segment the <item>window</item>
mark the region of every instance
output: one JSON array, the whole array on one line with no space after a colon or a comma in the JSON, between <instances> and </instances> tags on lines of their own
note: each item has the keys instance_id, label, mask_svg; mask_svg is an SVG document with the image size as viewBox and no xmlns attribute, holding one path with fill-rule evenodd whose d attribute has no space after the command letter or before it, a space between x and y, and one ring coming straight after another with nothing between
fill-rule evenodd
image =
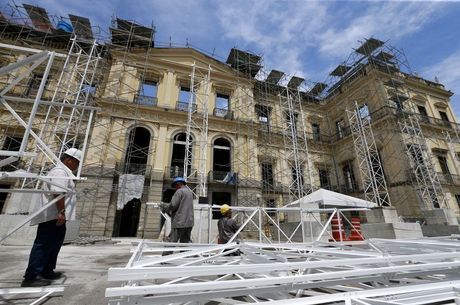
<instances>
[{"instance_id":1,"label":"window","mask_svg":"<svg viewBox=\"0 0 460 305\"><path fill-rule=\"evenodd\" d=\"M450 174L450 172L447 164L447 160L445 156L437 156L442 172L442 173L446 174Z\"/></svg>"},{"instance_id":2,"label":"window","mask_svg":"<svg viewBox=\"0 0 460 305\"><path fill-rule=\"evenodd\" d=\"M318 124L314 123L310 126L312 126L313 138L315 141L319 141L321 140L320 125Z\"/></svg>"},{"instance_id":3,"label":"window","mask_svg":"<svg viewBox=\"0 0 460 305\"><path fill-rule=\"evenodd\" d=\"M443 121L448 122L449 122L449 119L446 112L442 111L439 111L440 116Z\"/></svg>"},{"instance_id":4,"label":"window","mask_svg":"<svg viewBox=\"0 0 460 305\"><path fill-rule=\"evenodd\" d=\"M26 91L25 95L29 97L33 97L37 95L43 76L42 74L33 74L29 81ZM45 90L48 84L49 80L47 78L44 89Z\"/></svg>"},{"instance_id":5,"label":"window","mask_svg":"<svg viewBox=\"0 0 460 305\"><path fill-rule=\"evenodd\" d=\"M460 152L456 152L456 156L457 160L459 160L460 162Z\"/></svg>"},{"instance_id":6,"label":"window","mask_svg":"<svg viewBox=\"0 0 460 305\"><path fill-rule=\"evenodd\" d=\"M189 103L191 98L193 98L191 95L190 88L186 87L181 87L180 89L179 96L179 100L176 105L176 110L181 111L188 112L189 110ZM193 105L192 106L192 111L196 111L196 104L192 100Z\"/></svg>"},{"instance_id":7,"label":"window","mask_svg":"<svg viewBox=\"0 0 460 305\"><path fill-rule=\"evenodd\" d=\"M417 106L419 113L423 116L428 116L426 109L424 106L419 105Z\"/></svg>"},{"instance_id":8,"label":"window","mask_svg":"<svg viewBox=\"0 0 460 305\"><path fill-rule=\"evenodd\" d=\"M298 115L297 113L293 113L293 117L291 121L291 116L289 112L286 112L285 118L286 116L286 122L288 125L289 126L293 125L295 132L297 129L297 121Z\"/></svg>"},{"instance_id":9,"label":"window","mask_svg":"<svg viewBox=\"0 0 460 305\"><path fill-rule=\"evenodd\" d=\"M217 93L216 98L216 108L223 109L229 110L229 96L224 94L221 94Z\"/></svg>"},{"instance_id":10,"label":"window","mask_svg":"<svg viewBox=\"0 0 460 305\"><path fill-rule=\"evenodd\" d=\"M11 151L19 151L23 138L21 137L6 136L4 141L3 143L2 150ZM1 171L12 171L16 170L18 165L19 165L19 160L17 160L4 166L0 168ZM0 156L0 160L2 160L8 158L7 156Z\"/></svg>"},{"instance_id":11,"label":"window","mask_svg":"<svg viewBox=\"0 0 460 305\"><path fill-rule=\"evenodd\" d=\"M345 187L347 191L352 191L356 190L356 181L354 175L352 164L353 163L349 162L342 168L345 183Z\"/></svg>"},{"instance_id":12,"label":"window","mask_svg":"<svg viewBox=\"0 0 460 305\"><path fill-rule=\"evenodd\" d=\"M460 194L455 194L455 196L457 203L460 209Z\"/></svg>"},{"instance_id":13,"label":"window","mask_svg":"<svg viewBox=\"0 0 460 305\"><path fill-rule=\"evenodd\" d=\"M292 176L293 182L292 189L295 191L299 191L303 194L304 193L303 190L304 182L303 171L301 167L297 168L293 165L292 164L291 169Z\"/></svg>"},{"instance_id":14,"label":"window","mask_svg":"<svg viewBox=\"0 0 460 305\"><path fill-rule=\"evenodd\" d=\"M143 105L148 105L152 106L156 105L157 101L157 89L158 91L157 83L153 81L144 81L141 85L139 89L139 92L137 98L137 103Z\"/></svg>"},{"instance_id":15,"label":"window","mask_svg":"<svg viewBox=\"0 0 460 305\"><path fill-rule=\"evenodd\" d=\"M340 139L344 137L344 121L345 120L341 119L336 122L337 139Z\"/></svg>"},{"instance_id":16,"label":"window","mask_svg":"<svg viewBox=\"0 0 460 305\"><path fill-rule=\"evenodd\" d=\"M329 171L325 169L319 169L319 174L320 184L321 188L326 188L327 190L330 186L329 177Z\"/></svg>"},{"instance_id":17,"label":"window","mask_svg":"<svg viewBox=\"0 0 460 305\"><path fill-rule=\"evenodd\" d=\"M418 105L417 108L418 108L418 112L419 112L421 116L421 120L425 122L429 122L429 119L428 114L425 107L420 105Z\"/></svg>"},{"instance_id":18,"label":"window","mask_svg":"<svg viewBox=\"0 0 460 305\"><path fill-rule=\"evenodd\" d=\"M270 119L271 107L266 106L262 105L255 105L255 108L256 114L258 118L259 123L261 124L260 127L262 131L269 132L270 130Z\"/></svg>"},{"instance_id":19,"label":"window","mask_svg":"<svg viewBox=\"0 0 460 305\"><path fill-rule=\"evenodd\" d=\"M359 117L363 120L369 120L370 122L370 114L369 109L367 104L362 104L358 109L358 113Z\"/></svg>"},{"instance_id":20,"label":"window","mask_svg":"<svg viewBox=\"0 0 460 305\"><path fill-rule=\"evenodd\" d=\"M267 199L266 202L266 207L269 208L276 208L276 204L275 199ZM273 218L276 217L276 211L267 211L267 214L271 217Z\"/></svg>"},{"instance_id":21,"label":"window","mask_svg":"<svg viewBox=\"0 0 460 305\"><path fill-rule=\"evenodd\" d=\"M216 102L214 110L214 115L219 117L228 118L229 118L230 111L229 110L230 106L229 97L228 95L222 94L217 93L216 98Z\"/></svg>"},{"instance_id":22,"label":"window","mask_svg":"<svg viewBox=\"0 0 460 305\"><path fill-rule=\"evenodd\" d=\"M84 83L83 86L82 91L89 95L91 97L95 95L96 91L96 84Z\"/></svg>"},{"instance_id":23,"label":"window","mask_svg":"<svg viewBox=\"0 0 460 305\"><path fill-rule=\"evenodd\" d=\"M190 88L186 87L182 87L180 88L179 97L179 101L183 103L187 103L188 104L190 100Z\"/></svg>"},{"instance_id":24,"label":"window","mask_svg":"<svg viewBox=\"0 0 460 305\"><path fill-rule=\"evenodd\" d=\"M230 171L231 173L231 145L229 141L223 138L219 138L214 141L213 146L213 180L224 180L227 176Z\"/></svg>"},{"instance_id":25,"label":"window","mask_svg":"<svg viewBox=\"0 0 460 305\"><path fill-rule=\"evenodd\" d=\"M170 167L169 172L171 178L184 175L184 164L186 153L186 145L187 133L180 133L175 135L173 139L173 147ZM187 170L189 174L191 170L190 163L191 165L191 159L192 155L190 153L189 157ZM191 143L191 144L193 148L193 143Z\"/></svg>"},{"instance_id":26,"label":"window","mask_svg":"<svg viewBox=\"0 0 460 305\"><path fill-rule=\"evenodd\" d=\"M273 179L273 165L270 163L263 163L261 164L262 172L262 185L263 189L268 190L273 189L274 180Z\"/></svg>"}]
</instances>

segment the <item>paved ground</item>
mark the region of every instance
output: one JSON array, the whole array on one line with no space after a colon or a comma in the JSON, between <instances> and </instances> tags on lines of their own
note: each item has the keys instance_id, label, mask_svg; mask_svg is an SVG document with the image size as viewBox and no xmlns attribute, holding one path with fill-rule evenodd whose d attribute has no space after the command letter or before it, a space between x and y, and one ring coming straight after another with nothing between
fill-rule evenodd
<instances>
[{"instance_id":1,"label":"paved ground","mask_svg":"<svg viewBox=\"0 0 460 305\"><path fill-rule=\"evenodd\" d=\"M53 297L42 304L48 305L77 304L93 305L107 304L104 294L106 288L110 286L116 287L118 283L113 282L107 283L107 272L108 268L116 266L123 266L128 262L130 255L130 245L115 245L109 241L105 241L86 246L78 245L64 245L61 250L58 260L58 265L56 270L65 272L65 276L61 279L55 281L55 285L65 285L63 296ZM31 246L0 246L0 288L6 288L19 287L26 267ZM0 304L29 304L34 300L28 299L23 299L5 300L0 297Z\"/></svg>"}]
</instances>

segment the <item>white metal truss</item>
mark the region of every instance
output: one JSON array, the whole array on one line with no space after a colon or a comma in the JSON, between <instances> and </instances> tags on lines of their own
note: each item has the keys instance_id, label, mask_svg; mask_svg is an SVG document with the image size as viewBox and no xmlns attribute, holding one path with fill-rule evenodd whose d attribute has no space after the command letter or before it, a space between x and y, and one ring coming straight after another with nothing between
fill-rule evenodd
<instances>
[{"instance_id":1,"label":"white metal truss","mask_svg":"<svg viewBox=\"0 0 460 305\"><path fill-rule=\"evenodd\" d=\"M0 288L0 301L4 301L4 304L16 304L16 300L20 299L21 304L26 304L24 301L28 299L35 299L29 305L36 305L41 304L47 301L50 297L63 295L64 287L62 286L56 286L54 287L47 287L25 288Z\"/></svg>"},{"instance_id":2,"label":"white metal truss","mask_svg":"<svg viewBox=\"0 0 460 305\"><path fill-rule=\"evenodd\" d=\"M356 100L353 111L347 109L347 114L353 139L355 152L357 157L359 167L362 178L363 188L366 200L374 202L381 206L391 206L391 202L389 196L383 169L371 126L371 119L368 113L363 113L363 108L359 107Z\"/></svg>"},{"instance_id":3,"label":"white metal truss","mask_svg":"<svg viewBox=\"0 0 460 305\"><path fill-rule=\"evenodd\" d=\"M210 66L202 72L200 67L194 62L192 70L190 85L190 96L188 106L188 114L186 140L186 150L184 162L184 179L188 179L197 175L198 177L198 183L197 188L194 192L196 196L203 197L207 197L207 171L206 164L207 160L208 136L208 104L210 92L210 76L211 68ZM192 131L196 131L199 136L198 140L199 154L193 153L193 140ZM193 162L194 156L198 156L198 170L193 170ZM198 110L202 111L200 115Z\"/></svg>"},{"instance_id":4,"label":"white metal truss","mask_svg":"<svg viewBox=\"0 0 460 305\"><path fill-rule=\"evenodd\" d=\"M291 202L299 199L313 191L312 167L309 155L305 122L300 94L298 90L286 87L285 94L280 94L280 101L281 111L286 114L286 123L283 132L284 145L286 154L285 159L292 163L287 167L290 172L292 165L292 172L289 173L291 177L289 185L289 193ZM304 171L306 168L306 174Z\"/></svg>"},{"instance_id":5,"label":"white metal truss","mask_svg":"<svg viewBox=\"0 0 460 305\"><path fill-rule=\"evenodd\" d=\"M110 304L204 304L212 301L216 304L330 304L336 302L340 304L433 304L439 302L446 304L458 304L460 283L458 276L460 269L460 250L459 235L446 238L428 238L409 240L372 239L368 241L341 243L310 243L274 244L246 242L222 244L178 244L143 241L135 242L132 256L125 268L109 268L108 281L124 281L121 287L107 288L106 293ZM162 256L163 252L172 250L174 254Z\"/></svg>"},{"instance_id":6,"label":"white metal truss","mask_svg":"<svg viewBox=\"0 0 460 305\"><path fill-rule=\"evenodd\" d=\"M81 161L76 176L60 161L60 156L65 149L76 145L76 140L82 140L81 150L85 153L94 113L96 108L91 106L91 96L94 92L89 91L93 82L99 58L96 54L97 45L94 41L90 44L80 45L74 37L69 53L65 55L47 51L25 48L2 44L1 47L28 53L36 53L0 69L0 75L8 73L14 78L0 91L0 101L2 105L24 130L22 143L18 152L8 151L0 151L0 156L8 156L1 164L7 164L22 156L27 162L25 168L18 168L14 171L0 172L0 179L7 178L18 179L24 181L15 188L0 190L4 192L43 193L39 186L42 182L53 183L49 180L57 177L47 177L47 170L52 166L60 165L63 169L67 171L69 176L58 178L75 180L82 179L80 175L83 163ZM34 98L24 98L6 94L44 62L46 62L46 68L36 94ZM51 101L43 100L43 94L47 79L53 65L57 66L61 63L54 62L55 57L63 57L65 61ZM30 221L42 209L29 217L6 234L1 237L0 241L6 238ZM56 199L49 201L46 206L53 205ZM34 139L34 146L30 145L30 138ZM73 191L63 188L63 192L67 193ZM15 111L22 108L26 107L26 111ZM37 134L33 129L41 129ZM85 50L90 50L88 55ZM14 77L13 71L17 72ZM24 118L25 114L29 118Z\"/></svg>"},{"instance_id":7,"label":"white metal truss","mask_svg":"<svg viewBox=\"0 0 460 305\"><path fill-rule=\"evenodd\" d=\"M413 171L414 177L417 184L417 192L423 204L422 208L429 210L435 208L446 208L446 199L440 182L429 154L428 147L417 117L411 114L405 114L398 117L398 124L401 131L406 153Z\"/></svg>"}]
</instances>

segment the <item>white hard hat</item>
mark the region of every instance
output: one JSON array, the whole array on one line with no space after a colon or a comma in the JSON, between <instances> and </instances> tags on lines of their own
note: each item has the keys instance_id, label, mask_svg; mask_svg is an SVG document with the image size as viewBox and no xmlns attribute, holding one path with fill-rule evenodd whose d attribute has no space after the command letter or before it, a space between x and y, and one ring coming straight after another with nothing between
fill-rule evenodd
<instances>
[{"instance_id":1,"label":"white hard hat","mask_svg":"<svg viewBox=\"0 0 460 305\"><path fill-rule=\"evenodd\" d=\"M69 156L74 158L80 162L82 161L82 151L76 148L69 148L63 153Z\"/></svg>"}]
</instances>

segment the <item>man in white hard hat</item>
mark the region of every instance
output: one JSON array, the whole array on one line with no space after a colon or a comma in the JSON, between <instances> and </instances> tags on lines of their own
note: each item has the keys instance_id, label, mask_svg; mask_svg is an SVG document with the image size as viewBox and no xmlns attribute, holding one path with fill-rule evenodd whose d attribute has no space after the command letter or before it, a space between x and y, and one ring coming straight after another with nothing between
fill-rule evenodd
<instances>
[{"instance_id":1,"label":"man in white hard hat","mask_svg":"<svg viewBox=\"0 0 460 305\"><path fill-rule=\"evenodd\" d=\"M65 196L31 220L31 225L38 224L37 233L29 258L29 262L21 287L34 287L45 286L51 284L52 280L57 279L62 276L62 272L55 272L56 263L59 252L64 240L66 229L66 221L75 219L75 206L76 200L75 189L75 185L68 172L62 165L57 165L48 172L49 182L44 182L43 189L54 193L50 194L45 193L40 198L39 207L43 206L64 192ZM61 159L62 163L71 171L75 171L82 160L82 152L75 148L70 148L65 151Z\"/></svg>"}]
</instances>

